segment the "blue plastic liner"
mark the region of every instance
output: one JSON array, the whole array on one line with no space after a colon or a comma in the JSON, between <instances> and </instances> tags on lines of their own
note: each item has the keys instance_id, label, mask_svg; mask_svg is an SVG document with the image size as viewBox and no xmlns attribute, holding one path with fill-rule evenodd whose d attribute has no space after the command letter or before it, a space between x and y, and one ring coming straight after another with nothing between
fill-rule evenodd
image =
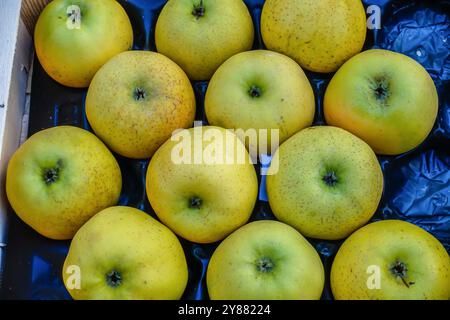
<instances>
[{"instance_id":1,"label":"blue plastic liner","mask_svg":"<svg viewBox=\"0 0 450 320\"><path fill-rule=\"evenodd\" d=\"M364 6L377 5L381 8L381 30L369 30L364 49L383 48L403 53L418 61L428 70L436 84L440 98L439 115L433 130L427 140L416 149L397 157L381 156L379 160L384 172L385 188L380 205L372 220L389 219L399 219L411 222L429 231L441 241L449 252L450 248L450 96L449 22L450 1L411 1L365 0ZM0 297L8 299L71 299L61 280L61 270L70 242L49 240L39 235L18 219L11 209L9 216L9 234ZM85 90L66 88L51 80L44 72L37 59L35 59L32 89L29 136L45 128L59 125L74 125L90 130L84 111ZM134 49L155 50L154 39L154 28L158 14L166 0L129 0L120 1L128 13L133 24L135 38ZM145 176L148 160L132 160L117 156L123 175L123 189L119 204L138 208L156 217L147 199L145 191ZM186 299L208 299L205 279L207 264L217 244L199 245L181 239L189 264L189 282L184 295ZM310 239L322 258L326 271L326 284L322 299L332 299L328 277L333 257L342 241L322 241ZM316 95L316 126L325 124L322 109L323 95L332 74L321 74L306 72ZM264 48L259 30L259 23L263 0L246 0L247 4L253 18L256 32L254 49ZM274 218L266 199L265 188L261 188L252 218L254 220ZM203 101L208 82L193 82L197 100L197 119L207 123L203 107Z\"/></svg>"}]
</instances>

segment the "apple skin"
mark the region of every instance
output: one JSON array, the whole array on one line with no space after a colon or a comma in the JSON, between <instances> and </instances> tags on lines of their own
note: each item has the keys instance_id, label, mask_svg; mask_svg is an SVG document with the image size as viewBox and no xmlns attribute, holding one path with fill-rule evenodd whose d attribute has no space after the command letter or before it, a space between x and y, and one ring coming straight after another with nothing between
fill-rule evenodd
<instances>
[{"instance_id":1,"label":"apple skin","mask_svg":"<svg viewBox=\"0 0 450 320\"><path fill-rule=\"evenodd\" d=\"M83 88L88 87L91 80L99 68L111 58L119 53L130 49L133 42L133 30L129 19L125 11L116 0L54 0L47 5L40 15L35 28L34 39L37 57L47 74L61 84L71 87ZM68 28L68 8L73 5L77 5L81 11L81 29Z\"/></svg>"},{"instance_id":2,"label":"apple skin","mask_svg":"<svg viewBox=\"0 0 450 320\"><path fill-rule=\"evenodd\" d=\"M155 31L155 39L157 51L167 56L177 63L188 75L191 80L209 80L217 68L227 59L237 53L250 50L253 44L254 34L253 22L246 6L242 0L180 0L176 1L170 0L163 8L158 18ZM196 17L193 12L199 4L203 3L203 16Z\"/></svg>"},{"instance_id":3,"label":"apple skin","mask_svg":"<svg viewBox=\"0 0 450 320\"><path fill-rule=\"evenodd\" d=\"M423 142L432 129L436 119L438 110L438 95L433 81L425 69L418 63L405 55L386 50L375 49L363 52L357 55L344 64L333 77L327 88L324 100L324 111L326 122L330 125L341 127L351 132L367 142L377 154L392 155L400 154L413 149ZM381 88L386 96L377 94L377 88Z\"/></svg>"},{"instance_id":4,"label":"apple skin","mask_svg":"<svg viewBox=\"0 0 450 320\"><path fill-rule=\"evenodd\" d=\"M241 154L248 158L248 154L244 144L230 131L215 126L205 126L200 134L195 133L196 128L183 130L176 134L174 139L170 139L161 146L151 160L147 172L146 185L147 195L151 205L160 220L178 235L190 241L198 243L211 243L221 240L233 231L247 222L255 205L258 189L258 182L254 166L248 160L243 163L236 163L236 155ZM207 135L215 131L230 141L234 141L234 158L228 150L223 150L224 154L230 155L234 160L234 164L182 163L173 163L172 155L179 143L176 137L187 133L191 135L183 141L189 141L192 156L195 152L196 146L201 146L200 151L205 152L214 145L212 141L208 141ZM191 206L190 201L196 198L200 200L200 206Z\"/></svg>"},{"instance_id":5,"label":"apple skin","mask_svg":"<svg viewBox=\"0 0 450 320\"><path fill-rule=\"evenodd\" d=\"M72 242L62 270L63 279L66 287L70 276L68 267L75 265L79 267L81 278L80 289L73 289L67 288L73 298L79 300L122 300L126 299L135 300L171 300L180 299L186 287L188 276L188 269L183 249L177 237L165 226L145 213L135 208L118 206L107 208L94 216L77 232ZM115 274L120 274L121 283L108 281L108 275Z\"/></svg>"},{"instance_id":6,"label":"apple skin","mask_svg":"<svg viewBox=\"0 0 450 320\"><path fill-rule=\"evenodd\" d=\"M279 220L292 226L307 237L330 240L338 240L346 237L355 230L367 223L377 209L383 191L383 175L378 161L373 151L366 143L350 133L340 128L323 126L307 128L294 135L280 146L275 155L271 164L267 178L267 190L270 207L275 215ZM272 174L272 167L278 168L278 173Z\"/></svg>"},{"instance_id":7,"label":"apple skin","mask_svg":"<svg viewBox=\"0 0 450 320\"><path fill-rule=\"evenodd\" d=\"M171 135L177 129L190 127L193 123L196 110L194 93L190 81L184 72L172 61L161 54L147 51L126 51L113 58L104 65L95 76L89 88L86 100L86 111L87 117L95 133L114 151L123 156L137 159L150 158L154 153ZM144 96L137 96L137 90L142 90Z\"/></svg>"},{"instance_id":8,"label":"apple skin","mask_svg":"<svg viewBox=\"0 0 450 320\"><path fill-rule=\"evenodd\" d=\"M273 300L277 299L286 300L316 300L320 299L324 284L324 269L318 254L312 246L303 236L290 226L277 221L266 220L253 222L241 227L225 239L218 247L212 256L207 271L207 285L210 298L214 300ZM261 263L266 263L265 267Z\"/></svg>"},{"instance_id":9,"label":"apple skin","mask_svg":"<svg viewBox=\"0 0 450 320\"><path fill-rule=\"evenodd\" d=\"M302 129L311 125L314 117L315 107L315 101L314 94L308 79L299 65L288 57L278 53L264 50L256 50L237 54L222 64L212 77L207 90L205 100L205 111L210 124L232 129L278 129L280 143ZM269 150L272 136L268 135L267 146L263 146L263 150ZM252 96L252 89L257 89L258 96ZM259 141L260 146L263 141Z\"/></svg>"},{"instance_id":10,"label":"apple skin","mask_svg":"<svg viewBox=\"0 0 450 320\"><path fill-rule=\"evenodd\" d=\"M116 204L120 195L122 183L120 168L113 156L103 143L90 132L76 127L66 126L61 126L40 131L29 138L14 154L8 164L6 182L6 190L8 199L13 209L20 218L43 236L59 240L71 239L79 228L91 217L102 209ZM45 176L49 169L57 170L57 176L53 183L50 175Z\"/></svg>"},{"instance_id":11,"label":"apple skin","mask_svg":"<svg viewBox=\"0 0 450 320\"><path fill-rule=\"evenodd\" d=\"M331 286L335 299L342 300L354 299L375 300L387 299L392 300L414 300L435 299L448 300L450 296L450 257L440 242L430 234L421 228L410 223L398 220L384 220L369 224L358 230L347 239L340 248L333 262L331 273ZM367 282L369 275L367 268L372 265L380 266L380 289L368 289ZM392 273L391 267L401 261L407 267L405 282L410 285L407 287L401 278Z\"/></svg>"},{"instance_id":12,"label":"apple skin","mask_svg":"<svg viewBox=\"0 0 450 320\"><path fill-rule=\"evenodd\" d=\"M365 42L366 32L366 17L364 8L360 0L343 0L339 1L329 0L266 0L262 11L261 22L261 31L264 43L268 49L288 55L296 61L305 69L317 72L327 73L336 71L346 60L361 51Z\"/></svg>"}]
</instances>

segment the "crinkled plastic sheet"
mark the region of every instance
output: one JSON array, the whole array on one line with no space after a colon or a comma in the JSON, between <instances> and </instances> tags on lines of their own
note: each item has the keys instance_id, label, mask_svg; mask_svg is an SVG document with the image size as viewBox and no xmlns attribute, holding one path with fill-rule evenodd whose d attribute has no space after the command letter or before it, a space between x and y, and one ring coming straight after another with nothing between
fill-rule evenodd
<instances>
[{"instance_id":1,"label":"crinkled plastic sheet","mask_svg":"<svg viewBox=\"0 0 450 320\"><path fill-rule=\"evenodd\" d=\"M379 157L385 177L385 190L378 210L372 220L387 219L402 219L418 225L432 233L450 250L450 105L449 84L450 70L449 47L449 1L410 1L364 0L364 6L377 5L381 8L381 30L368 30L365 49L377 47L404 53L421 63L432 76L438 89L440 100L440 112L434 128L428 139L414 151L395 157ZM54 241L43 238L19 220L12 211L9 217L9 235L6 253L3 288L1 294L3 298L36 299L70 299L61 279L61 269L69 245L69 241ZM47 127L70 124L90 130L84 111L85 90L67 88L57 84L48 77L35 58L32 91L29 135ZM154 39L154 28L158 14L165 2L161 0L130 0L121 2L132 20L135 36L134 49L155 50ZM145 176L148 160L136 161L117 156L123 175L123 189L119 205L129 205L143 210L155 216L145 194ZM199 245L181 239L188 260L189 270L189 282L183 298L190 299L208 299L205 281L207 263L217 244ZM320 254L325 266L327 279L322 299L332 299L328 278L333 257L342 241L310 240ZM307 72L316 96L317 106L315 125L325 124L322 109L323 94L332 75ZM263 0L247 0L247 4L252 15L257 32L254 48L263 48L258 26ZM266 199L263 187L260 191L260 198L255 207L252 220L274 218ZM197 100L197 120L206 121L203 109L203 100L208 82L193 82Z\"/></svg>"}]
</instances>

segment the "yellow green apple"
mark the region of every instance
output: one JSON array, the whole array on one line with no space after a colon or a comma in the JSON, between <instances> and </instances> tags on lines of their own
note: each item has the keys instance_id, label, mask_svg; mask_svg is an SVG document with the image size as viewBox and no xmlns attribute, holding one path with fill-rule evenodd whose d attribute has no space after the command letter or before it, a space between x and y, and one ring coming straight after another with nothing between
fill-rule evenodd
<instances>
[{"instance_id":1,"label":"yellow green apple","mask_svg":"<svg viewBox=\"0 0 450 320\"><path fill-rule=\"evenodd\" d=\"M161 54L147 51L126 51L113 58L104 65L95 76L89 88L86 100L86 112L89 122L97 136L103 140L112 150L121 155L131 158L149 158L171 135L174 130L192 126L195 115L195 98L191 84L185 73L172 61Z\"/></svg>"},{"instance_id":2,"label":"yellow green apple","mask_svg":"<svg viewBox=\"0 0 450 320\"><path fill-rule=\"evenodd\" d=\"M6 190L8 199L13 209L20 218L38 232L47 237L58 240L71 239L79 228L91 217L102 209L116 204L120 195L122 182L120 169L115 159L108 149L98 138L88 131L76 127L66 126L61 126L40 131L29 138L14 154L8 164L6 182Z\"/></svg>"},{"instance_id":3,"label":"yellow green apple","mask_svg":"<svg viewBox=\"0 0 450 320\"><path fill-rule=\"evenodd\" d=\"M160 147L151 160L147 171L146 188L150 204L161 221L170 228L178 235L193 242L202 243L210 243L221 240L233 231L248 221L252 212L257 197L258 183L255 170L251 162L245 146L233 132L218 127L208 126L193 128L179 131Z\"/></svg>"},{"instance_id":4,"label":"yellow green apple","mask_svg":"<svg viewBox=\"0 0 450 320\"><path fill-rule=\"evenodd\" d=\"M368 222L377 209L383 191L383 175L377 157L369 146L359 138L340 128L323 126L307 128L294 135L281 145L274 155L267 178L267 190L270 207L277 218L295 228L306 237L331 240L342 239Z\"/></svg>"},{"instance_id":5,"label":"yellow green apple","mask_svg":"<svg viewBox=\"0 0 450 320\"><path fill-rule=\"evenodd\" d=\"M430 234L421 228L410 223L398 220L385 220L372 223L358 230L349 237L340 248L333 262L331 273L331 287L335 299L344 300L354 300L358 299L369 300L446 300L450 299L450 259L448 253L440 242Z\"/></svg>"},{"instance_id":6,"label":"yellow green apple","mask_svg":"<svg viewBox=\"0 0 450 320\"><path fill-rule=\"evenodd\" d=\"M34 39L37 57L46 72L56 81L66 86L73 87L88 87L91 80L99 68L111 58L119 53L130 49L133 42L133 30L129 19L125 11L116 0L54 0L47 5L42 12L35 26Z\"/></svg>"},{"instance_id":7,"label":"yellow green apple","mask_svg":"<svg viewBox=\"0 0 450 320\"><path fill-rule=\"evenodd\" d=\"M344 0L340 1L330 0L266 0L262 11L261 22L261 31L264 43L268 49L286 54L295 60L304 68L312 71L326 73L335 71L349 58L361 51L365 41L366 33L366 17L364 8L360 0Z\"/></svg>"},{"instance_id":8,"label":"yellow green apple","mask_svg":"<svg viewBox=\"0 0 450 320\"><path fill-rule=\"evenodd\" d=\"M277 221L266 220L253 222L241 227L226 238L218 247L212 256L207 269L207 287L210 298L216 300L315 300L320 299L324 284L324 270L320 257L313 247L303 236L290 226Z\"/></svg>"},{"instance_id":9,"label":"yellow green apple","mask_svg":"<svg viewBox=\"0 0 450 320\"><path fill-rule=\"evenodd\" d=\"M79 300L156 300L180 299L186 286L188 277L188 270L184 252L178 239L167 227L145 213L137 209L129 207L110 207L98 213L92 218L78 231L73 239L62 270L64 284L73 298Z\"/></svg>"},{"instance_id":10,"label":"yellow green apple","mask_svg":"<svg viewBox=\"0 0 450 320\"><path fill-rule=\"evenodd\" d=\"M246 6L242 0L169 0L162 10L157 21L155 33L155 39L157 51L167 56L180 65L192 80L209 80L215 71L223 62L236 53L249 50L253 44L254 33L253 22Z\"/></svg>"},{"instance_id":11,"label":"yellow green apple","mask_svg":"<svg viewBox=\"0 0 450 320\"><path fill-rule=\"evenodd\" d=\"M261 134L261 129L278 129L278 137L280 144L295 133L306 127L311 125L314 117L315 107L314 93L308 80L300 66L294 61L288 57L278 53L264 50L256 50L237 54L222 64L212 77L207 90L205 100L205 111L210 124L228 128L248 130L255 129ZM268 150L271 145L271 135L269 130L263 139L259 140L260 149ZM246 139L247 147L249 147L249 143ZM265 141L266 145L262 145Z\"/></svg>"},{"instance_id":12,"label":"yellow green apple","mask_svg":"<svg viewBox=\"0 0 450 320\"><path fill-rule=\"evenodd\" d=\"M394 155L406 152L416 147L423 142L432 129L437 116L438 108L438 95L433 81L427 72L419 63L405 55L386 50L375 49L360 53L345 63L333 77L327 88L324 100L324 112L327 123L331 125L341 127L351 132L367 142L378 154Z\"/></svg>"}]
</instances>

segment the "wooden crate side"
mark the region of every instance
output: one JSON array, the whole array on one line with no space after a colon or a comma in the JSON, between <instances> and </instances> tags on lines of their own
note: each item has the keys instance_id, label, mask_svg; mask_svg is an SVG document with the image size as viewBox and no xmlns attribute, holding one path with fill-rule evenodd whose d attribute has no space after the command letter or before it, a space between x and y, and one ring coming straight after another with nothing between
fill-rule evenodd
<instances>
[{"instance_id":1,"label":"wooden crate side","mask_svg":"<svg viewBox=\"0 0 450 320\"><path fill-rule=\"evenodd\" d=\"M0 287L1 285L3 259L6 243L7 218L8 206L5 191L5 181L7 164L12 154L17 148L19 144L22 130L22 123L27 97L27 84L30 71L30 66L32 55L32 40L24 24L20 18L21 1L0 1L0 21L2 21L2 31L0 34L0 42L2 45L0 52Z\"/></svg>"},{"instance_id":2,"label":"wooden crate side","mask_svg":"<svg viewBox=\"0 0 450 320\"><path fill-rule=\"evenodd\" d=\"M33 35L35 25L40 13L45 6L51 1L49 0L23 0L22 3L21 14L21 18L30 34Z\"/></svg>"}]
</instances>

